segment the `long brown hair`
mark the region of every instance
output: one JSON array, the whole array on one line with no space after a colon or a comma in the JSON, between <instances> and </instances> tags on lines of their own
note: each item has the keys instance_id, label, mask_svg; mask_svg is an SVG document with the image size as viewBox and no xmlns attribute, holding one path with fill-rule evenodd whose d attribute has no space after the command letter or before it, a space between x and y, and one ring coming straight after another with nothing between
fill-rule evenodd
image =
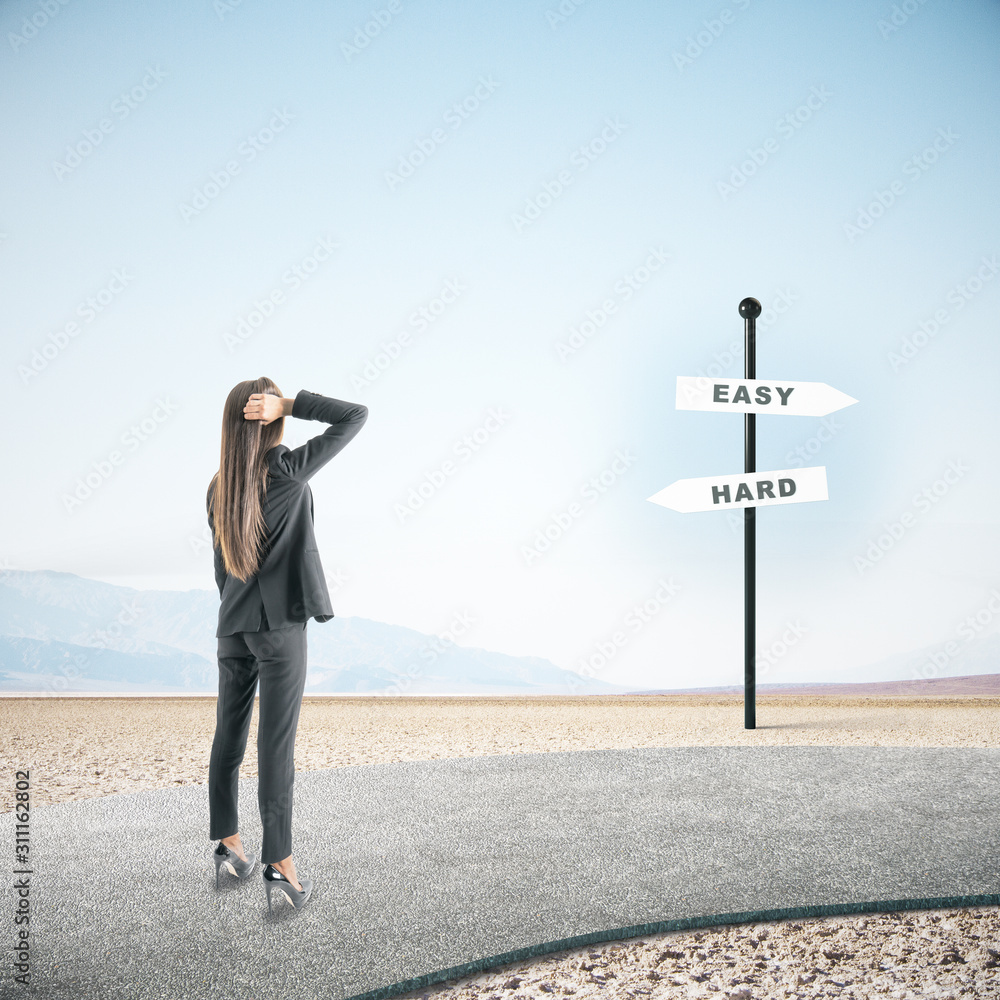
<instances>
[{"instance_id":1,"label":"long brown hair","mask_svg":"<svg viewBox=\"0 0 1000 1000\"><path fill-rule=\"evenodd\" d=\"M221 550L225 571L243 582L259 570L265 539L265 524L262 507L267 485L266 452L282 440L284 423L283 416L264 426L261 420L247 420L243 411L252 393L268 393L281 397L281 392L271 379L263 377L239 383L230 391L224 406L221 440L220 466L209 484L207 506L213 517L216 544Z\"/></svg>"}]
</instances>

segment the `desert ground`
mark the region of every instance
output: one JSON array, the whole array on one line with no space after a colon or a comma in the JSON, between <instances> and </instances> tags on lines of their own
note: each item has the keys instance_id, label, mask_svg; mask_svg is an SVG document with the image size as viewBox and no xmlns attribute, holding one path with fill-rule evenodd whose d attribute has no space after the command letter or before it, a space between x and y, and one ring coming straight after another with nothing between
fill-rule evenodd
<instances>
[{"instance_id":1,"label":"desert ground","mask_svg":"<svg viewBox=\"0 0 1000 1000\"><path fill-rule=\"evenodd\" d=\"M713 745L1000 747L1000 697L921 697L757 696L757 730L743 730L742 698L728 695L553 697L307 696L303 702L296 745L298 771L408 760L612 748ZM1000 906L761 923L661 934L553 954L418 990L408 997L463 998L592 997L716 998L787 997L1000 998ZM215 722L215 697L66 697L0 697L0 757L8 770L31 767L35 806L155 788L205 783ZM241 775L255 777L256 711Z\"/></svg>"}]
</instances>

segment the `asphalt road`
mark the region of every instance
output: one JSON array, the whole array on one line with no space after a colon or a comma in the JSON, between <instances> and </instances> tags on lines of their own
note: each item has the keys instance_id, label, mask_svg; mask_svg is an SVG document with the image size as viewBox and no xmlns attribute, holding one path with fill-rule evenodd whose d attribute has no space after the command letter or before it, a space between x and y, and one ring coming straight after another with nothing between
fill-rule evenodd
<instances>
[{"instance_id":1,"label":"asphalt road","mask_svg":"<svg viewBox=\"0 0 1000 1000\"><path fill-rule=\"evenodd\" d=\"M313 897L301 912L284 902L269 919L259 869L245 884L226 874L215 891L206 786L142 792L33 809L30 826L30 987L13 982L14 891L2 894L4 941L0 997L44 997L48 1000L149 1000L238 996L249 999L382 997L514 960L575 946L704 924L877 909L1000 903L1000 749L872 747L694 747L507 755L369 765L296 774L293 847L298 873L316 880ZM242 837L247 850L260 853L255 779L241 782ZM3 856L13 858L14 815L0 815Z\"/></svg>"}]
</instances>

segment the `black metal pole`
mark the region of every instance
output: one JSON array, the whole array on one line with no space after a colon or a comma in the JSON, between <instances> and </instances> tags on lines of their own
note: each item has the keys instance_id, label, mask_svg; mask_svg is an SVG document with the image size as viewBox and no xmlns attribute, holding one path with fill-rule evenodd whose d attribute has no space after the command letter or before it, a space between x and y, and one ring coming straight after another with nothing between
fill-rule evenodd
<instances>
[{"instance_id":1,"label":"black metal pole","mask_svg":"<svg viewBox=\"0 0 1000 1000\"><path fill-rule=\"evenodd\" d=\"M755 506L744 507L744 707L745 729L756 729L755 617ZM756 379L755 321L762 311L762 305L755 298L746 298L740 302L739 311L745 322L745 354L744 379ZM755 414L746 412L744 443L745 473L756 472L755 439Z\"/></svg>"}]
</instances>

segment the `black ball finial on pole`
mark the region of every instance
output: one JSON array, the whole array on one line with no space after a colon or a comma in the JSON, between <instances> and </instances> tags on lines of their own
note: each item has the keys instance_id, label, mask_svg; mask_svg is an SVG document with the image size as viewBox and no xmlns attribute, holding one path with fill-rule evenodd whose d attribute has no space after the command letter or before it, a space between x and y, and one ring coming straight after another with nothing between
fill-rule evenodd
<instances>
[{"instance_id":1,"label":"black ball finial on pole","mask_svg":"<svg viewBox=\"0 0 1000 1000\"><path fill-rule=\"evenodd\" d=\"M744 698L745 729L756 729L755 614L755 506L744 507L744 630L745 634L744 665L745 669ZM755 320L762 312L760 301L748 296L739 303L739 313L745 322L745 379L756 379L756 370ZM755 413L745 413L745 474L755 473L756 469L755 444Z\"/></svg>"}]
</instances>

